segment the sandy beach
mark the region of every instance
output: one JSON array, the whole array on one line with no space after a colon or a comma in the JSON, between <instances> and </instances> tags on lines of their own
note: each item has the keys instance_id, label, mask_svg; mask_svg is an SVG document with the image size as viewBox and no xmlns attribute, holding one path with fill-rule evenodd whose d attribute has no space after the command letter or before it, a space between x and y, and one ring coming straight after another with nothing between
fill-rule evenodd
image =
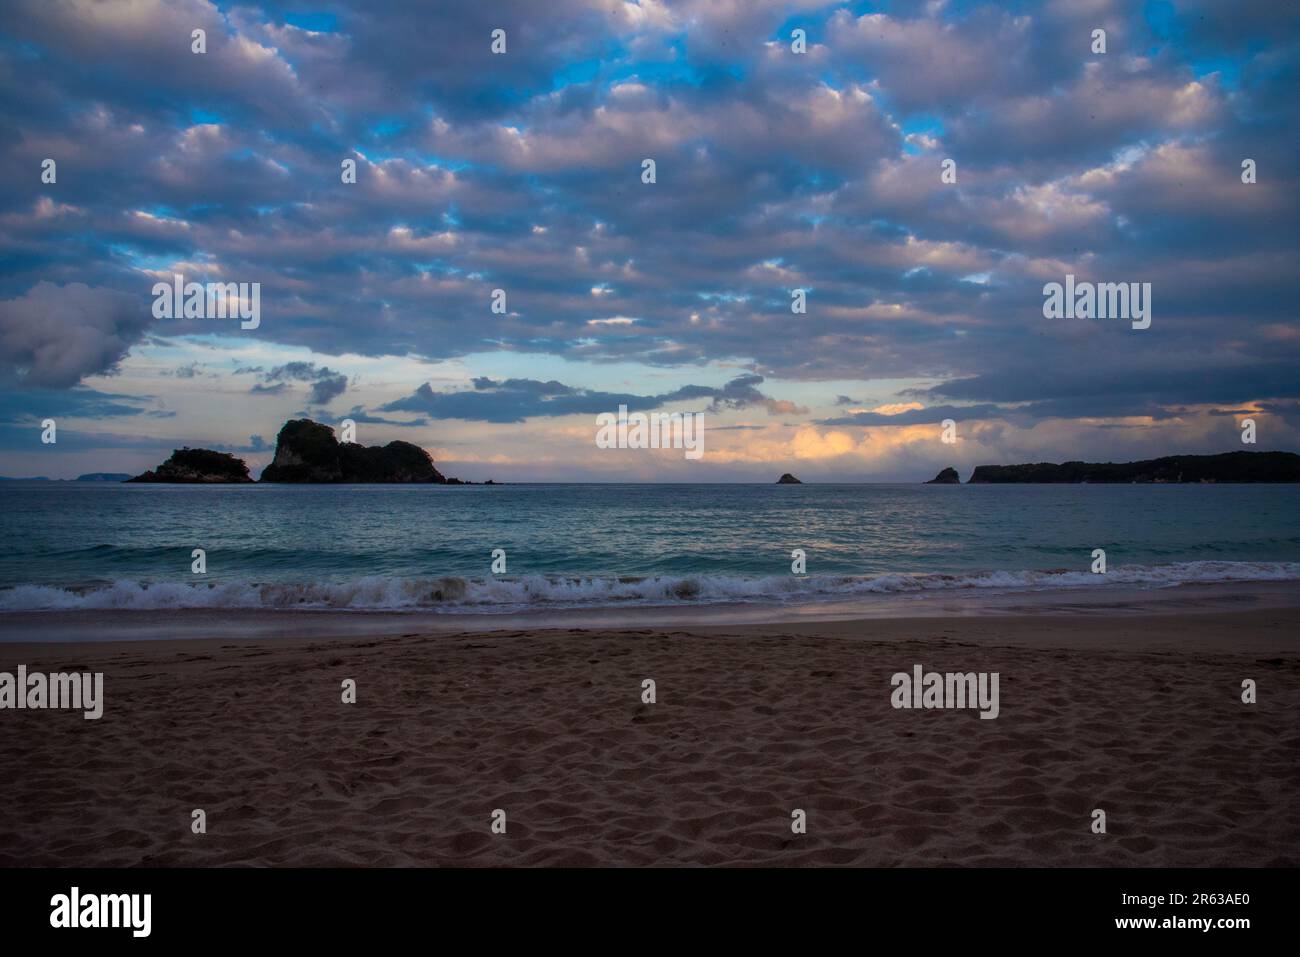
<instances>
[{"instance_id":1,"label":"sandy beach","mask_svg":"<svg viewBox=\"0 0 1300 957\"><path fill-rule=\"evenodd\" d=\"M3 712L0 866L421 865L1296 866L1300 861L1300 609L1270 608L1189 613L1001 615L647 628L511 630L459 634L415 629L383 635L332 634L324 616L310 638L0 644L0 670L103 671L105 704L99 721L70 710ZM999 673L1000 714L989 721L972 709L902 710L891 706L891 676L920 664L926 671ZM1258 703L1242 704L1242 679L1258 683ZM206 811L207 834L191 833L191 811ZM1107 834L1092 833L1093 809L1106 811ZM343 679L356 681L356 704L341 701ZM496 809L506 811L506 834L491 832ZM795 809L806 812L806 834L791 831ZM644 679L655 681L656 703L642 703Z\"/></svg>"}]
</instances>

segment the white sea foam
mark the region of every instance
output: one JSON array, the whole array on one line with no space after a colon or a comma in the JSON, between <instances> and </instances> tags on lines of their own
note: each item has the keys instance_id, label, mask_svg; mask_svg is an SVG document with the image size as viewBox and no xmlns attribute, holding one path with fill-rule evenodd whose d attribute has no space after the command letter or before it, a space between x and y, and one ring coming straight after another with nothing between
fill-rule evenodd
<instances>
[{"instance_id":1,"label":"white sea foam","mask_svg":"<svg viewBox=\"0 0 1300 957\"><path fill-rule=\"evenodd\" d=\"M297 584L244 582L213 584L119 581L107 585L76 588L24 585L0 590L0 611L194 608L253 609L438 610L452 612L504 612L531 608L741 602L803 602L879 594L884 595L964 589L1031 591L1115 586L1158 587L1210 582L1300 580L1300 563L1198 561L1150 566L1114 566L1103 576L1084 571L993 571L964 574L890 573L871 576L798 576L748 577L716 574L655 576L642 578L544 576L540 575L476 579L404 579L369 577L345 583Z\"/></svg>"}]
</instances>

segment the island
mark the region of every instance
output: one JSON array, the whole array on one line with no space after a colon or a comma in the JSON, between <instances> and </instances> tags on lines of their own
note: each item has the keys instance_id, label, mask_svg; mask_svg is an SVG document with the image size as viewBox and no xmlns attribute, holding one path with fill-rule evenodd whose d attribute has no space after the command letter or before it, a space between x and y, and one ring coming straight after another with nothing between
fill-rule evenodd
<instances>
[{"instance_id":1,"label":"island","mask_svg":"<svg viewBox=\"0 0 1300 957\"><path fill-rule=\"evenodd\" d=\"M430 455L421 447L405 441L393 441L384 446L362 446L356 443L339 443L331 427L306 419L288 421L279 431L274 459L262 472L260 481L270 483L385 483L464 484L457 481L450 481L436 469Z\"/></svg>"},{"instance_id":2,"label":"island","mask_svg":"<svg viewBox=\"0 0 1300 957\"><path fill-rule=\"evenodd\" d=\"M785 473L778 479L776 484L804 484L798 478L789 473Z\"/></svg>"},{"instance_id":3,"label":"island","mask_svg":"<svg viewBox=\"0 0 1300 957\"><path fill-rule=\"evenodd\" d=\"M204 449L185 448L174 450L170 457L155 470L147 471L125 481L135 483L172 483L197 484L251 483L248 466L241 460L228 453Z\"/></svg>"},{"instance_id":4,"label":"island","mask_svg":"<svg viewBox=\"0 0 1300 957\"><path fill-rule=\"evenodd\" d=\"M1074 461L1059 464L1043 463L976 467L967 484L1049 483L1087 483L1094 484L1137 483L1181 484L1198 483L1300 483L1300 455L1288 452L1264 452L1236 451L1212 455L1179 455L1126 463L1089 463Z\"/></svg>"},{"instance_id":5,"label":"island","mask_svg":"<svg viewBox=\"0 0 1300 957\"><path fill-rule=\"evenodd\" d=\"M938 473L936 477L922 484L960 484L960 480L959 475L955 468L947 467Z\"/></svg>"},{"instance_id":6,"label":"island","mask_svg":"<svg viewBox=\"0 0 1300 957\"><path fill-rule=\"evenodd\" d=\"M263 471L258 481L268 483L333 484L355 483L428 484L466 485L476 483L445 477L435 466L428 452L410 442L394 441L382 446L365 446L355 443L339 443L332 428L309 419L288 421L279 432L273 461ZM156 469L125 480L131 482L208 484L252 482L247 464L229 453L187 447L174 451L170 458Z\"/></svg>"}]
</instances>

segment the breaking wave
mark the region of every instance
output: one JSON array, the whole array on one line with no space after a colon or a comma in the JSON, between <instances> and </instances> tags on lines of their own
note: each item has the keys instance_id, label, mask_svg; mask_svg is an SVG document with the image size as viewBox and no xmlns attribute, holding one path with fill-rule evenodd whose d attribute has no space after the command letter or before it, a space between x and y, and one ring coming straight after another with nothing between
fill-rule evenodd
<instances>
[{"instance_id":1,"label":"breaking wave","mask_svg":"<svg viewBox=\"0 0 1300 957\"><path fill-rule=\"evenodd\" d=\"M868 576L825 575L752 577L718 574L633 577L536 575L478 579L448 577L419 579L368 577L345 583L301 584L242 582L202 584L126 581L75 587L23 585L0 589L0 611L128 609L342 609L358 611L426 611L504 613L543 608L755 602L798 603L877 594L886 595L968 589L1028 591L1116 586L1155 587L1230 581L1275 581L1300 579L1300 562L1195 561L1182 563L1112 567L1104 576L1076 570L993 571L964 574L890 573Z\"/></svg>"}]
</instances>

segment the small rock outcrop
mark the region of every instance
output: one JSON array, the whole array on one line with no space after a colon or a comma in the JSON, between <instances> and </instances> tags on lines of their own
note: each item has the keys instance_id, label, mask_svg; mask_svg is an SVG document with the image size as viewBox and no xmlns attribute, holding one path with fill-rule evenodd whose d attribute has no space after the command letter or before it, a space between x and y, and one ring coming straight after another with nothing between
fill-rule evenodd
<instances>
[{"instance_id":1,"label":"small rock outcrop","mask_svg":"<svg viewBox=\"0 0 1300 957\"><path fill-rule=\"evenodd\" d=\"M925 484L960 484L960 480L958 472L953 467L948 467L939 472L935 478L924 483Z\"/></svg>"},{"instance_id":2,"label":"small rock outcrop","mask_svg":"<svg viewBox=\"0 0 1300 957\"><path fill-rule=\"evenodd\" d=\"M187 447L173 451L171 456L155 470L147 471L125 481L139 483L168 483L201 484L252 483L247 464L229 453L203 449L191 449Z\"/></svg>"},{"instance_id":3,"label":"small rock outcrop","mask_svg":"<svg viewBox=\"0 0 1300 957\"><path fill-rule=\"evenodd\" d=\"M778 480L776 484L804 484L798 478L789 473L784 473Z\"/></svg>"},{"instance_id":4,"label":"small rock outcrop","mask_svg":"<svg viewBox=\"0 0 1300 957\"><path fill-rule=\"evenodd\" d=\"M260 481L271 483L417 483L448 484L449 480L436 469L430 456L422 447L403 441L393 441L384 446L362 446L357 443L339 443L332 428L308 419L288 421L279 432L274 460L263 471Z\"/></svg>"}]
</instances>

